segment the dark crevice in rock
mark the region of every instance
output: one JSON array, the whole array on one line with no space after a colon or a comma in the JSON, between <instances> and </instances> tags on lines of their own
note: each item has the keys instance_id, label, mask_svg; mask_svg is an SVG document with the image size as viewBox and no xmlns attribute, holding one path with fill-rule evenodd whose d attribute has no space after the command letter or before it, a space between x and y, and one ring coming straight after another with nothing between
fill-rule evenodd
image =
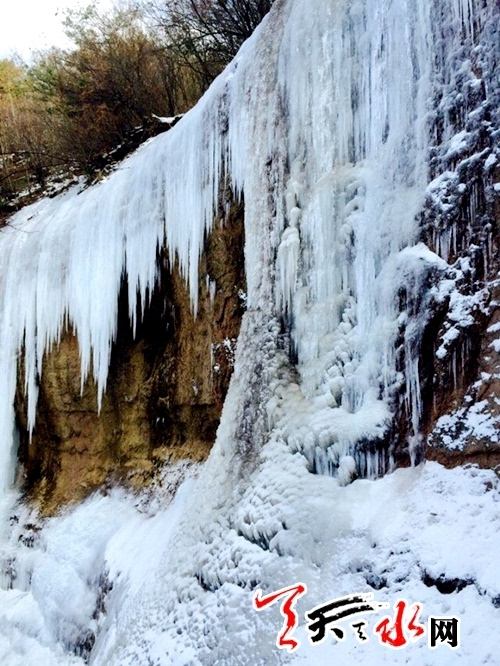
<instances>
[{"instance_id":1,"label":"dark crevice in rock","mask_svg":"<svg viewBox=\"0 0 500 666\"><path fill-rule=\"evenodd\" d=\"M428 587L435 587L442 594L448 595L455 592L459 592L466 587L474 584L474 581L470 579L461 579L457 578L449 579L442 575L437 578L431 576L425 569L422 573L422 582Z\"/></svg>"}]
</instances>

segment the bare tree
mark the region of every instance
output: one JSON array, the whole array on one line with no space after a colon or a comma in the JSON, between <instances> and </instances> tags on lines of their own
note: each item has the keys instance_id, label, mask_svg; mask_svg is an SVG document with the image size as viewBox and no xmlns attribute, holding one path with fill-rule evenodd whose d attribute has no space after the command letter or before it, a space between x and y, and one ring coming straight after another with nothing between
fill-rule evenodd
<instances>
[{"instance_id":1,"label":"bare tree","mask_svg":"<svg viewBox=\"0 0 500 666\"><path fill-rule=\"evenodd\" d=\"M234 57L242 44L251 34L269 11L275 0L161 0L156 6L146 3L157 24L165 31L169 48L177 52L180 58L193 69L200 78L202 87L206 88L211 82Z\"/></svg>"}]
</instances>

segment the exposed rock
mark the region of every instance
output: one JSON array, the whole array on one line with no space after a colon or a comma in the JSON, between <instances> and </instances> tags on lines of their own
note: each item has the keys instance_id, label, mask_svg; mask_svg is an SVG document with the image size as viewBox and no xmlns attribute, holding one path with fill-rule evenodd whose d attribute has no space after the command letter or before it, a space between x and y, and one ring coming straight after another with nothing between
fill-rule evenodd
<instances>
[{"instance_id":1,"label":"exposed rock","mask_svg":"<svg viewBox=\"0 0 500 666\"><path fill-rule=\"evenodd\" d=\"M420 221L420 241L443 260L441 267L430 268L419 285L409 285L407 292L398 294L403 315L397 354L397 370L401 378L394 390L392 426L378 439L359 443L359 450L383 458L381 474L395 465L418 463L425 456L451 466L473 461L490 467L500 463L500 371L496 355L500 349L493 337L498 319L500 253L500 154L498 150L498 109L490 79L496 75L494 55L475 49L474 62L456 62L452 79L438 87L429 120L431 136L436 137L429 161L430 182ZM78 499L115 477L139 485L152 476L158 462L168 457L205 459L213 442L231 371L244 295L242 215L234 210L225 227L215 227L201 261L200 274L209 276L200 283L200 306L197 320L192 316L188 293L175 267L170 271L168 257L159 257L161 286L156 290L134 340L130 331L126 288L121 293L118 332L101 413L97 417L96 388L90 379L80 393L78 345L71 331L67 331L58 349L45 356L36 429L29 444L22 391L18 391L17 408L21 434L20 460L24 463L26 491L50 511L69 499ZM406 386L408 358L418 355L418 387ZM416 322L415 347L407 333ZM411 417L419 410L418 435ZM283 322L284 336L289 336L291 322ZM418 410L408 397L418 393ZM359 475L369 475L367 462ZM450 56L443 41L443 59Z\"/></svg>"},{"instance_id":2,"label":"exposed rock","mask_svg":"<svg viewBox=\"0 0 500 666\"><path fill-rule=\"evenodd\" d=\"M71 329L66 331L59 345L44 357L35 428L30 442L26 428L27 422L21 370L16 400L16 410L20 433L20 453L26 493L47 513L55 512L63 503L79 500L108 482L121 481L133 486L146 484L161 461L187 458L199 461L207 457L213 443L232 370L234 350L244 306L243 221L242 207L233 204L225 222L218 221L207 243L200 274L211 278L200 283L200 300L197 318L193 317L188 291L174 264L165 255L159 258L159 283L134 337L129 324L126 282L122 288L119 306L118 336L113 348L107 388L99 415L97 411L97 389L93 378L88 379L81 390L78 342Z\"/></svg>"},{"instance_id":3,"label":"exposed rock","mask_svg":"<svg viewBox=\"0 0 500 666\"><path fill-rule=\"evenodd\" d=\"M486 320L481 333L477 335L478 347L476 355L477 363L474 374L469 373L470 380L465 382L464 364L470 362L462 341L462 356L458 360L458 367L454 373L460 383L448 396L448 400L435 409L434 428L429 432L427 459L436 460L446 466L451 467L467 463L475 463L482 467L495 467L500 465L500 355L500 311L498 307L500 295L500 290L497 286L491 288L492 299L489 305L491 314ZM457 363L456 355L453 362Z\"/></svg>"},{"instance_id":4,"label":"exposed rock","mask_svg":"<svg viewBox=\"0 0 500 666\"><path fill-rule=\"evenodd\" d=\"M427 191L427 199L421 222L422 241L448 263L449 269L434 286L435 297L422 342L419 367L422 399L421 426L427 459L437 460L447 467L472 462L489 468L500 464L500 374L498 330L500 295L500 155L498 149L498 101L492 95L497 68L496 55L477 46L472 61L466 60L443 89L443 97L437 100L432 120L435 142L430 163L432 180ZM443 119L454 124L455 136L447 142L443 136Z\"/></svg>"}]
</instances>

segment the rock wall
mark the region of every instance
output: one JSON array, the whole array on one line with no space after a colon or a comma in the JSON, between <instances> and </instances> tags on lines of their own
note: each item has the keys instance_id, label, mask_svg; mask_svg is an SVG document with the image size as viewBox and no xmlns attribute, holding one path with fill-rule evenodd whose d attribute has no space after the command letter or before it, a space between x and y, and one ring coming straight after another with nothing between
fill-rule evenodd
<instances>
[{"instance_id":1,"label":"rock wall","mask_svg":"<svg viewBox=\"0 0 500 666\"><path fill-rule=\"evenodd\" d=\"M498 146L500 91L498 85L498 52L477 44L469 60L463 53L447 54L446 34L442 34L442 57L454 58L453 77L443 85L440 96L435 101L435 111L431 119L431 131L435 139L430 162L431 181L421 222L422 240L448 262L449 268L434 289L435 294L431 318L423 341L421 355L422 401L422 431L426 441L426 457L450 466L471 462L492 468L500 464L500 368L498 353L500 349L500 287L500 152ZM492 42L498 44L498 24L494 21L482 29L496 36ZM452 125L456 135L447 137L443 134L444 121Z\"/></svg>"},{"instance_id":2,"label":"rock wall","mask_svg":"<svg viewBox=\"0 0 500 666\"><path fill-rule=\"evenodd\" d=\"M493 468L500 464L500 313L500 151L498 147L498 129L500 125L500 93L498 85L498 52L477 43L470 58L464 31L462 49L454 52L449 47L445 21L442 35L437 34L437 50L443 61L448 60L451 77L437 82L427 122L432 142L429 155L429 183L420 217L420 234L418 240L444 261L442 265L435 264L415 293L400 293L400 312L406 311L422 331L415 339L419 345L419 434L414 463L424 459L436 460L448 467L469 463ZM397 465L406 465L410 462L411 416L407 387L403 386L395 400L393 428L389 435L391 452ZM404 328L399 346L398 369L405 376ZM484 33L498 34L496 22L483 26ZM377 444L381 451L388 445L383 441ZM439 71L447 70L439 63L435 63ZM437 16L435 25L441 25Z\"/></svg>"},{"instance_id":3,"label":"rock wall","mask_svg":"<svg viewBox=\"0 0 500 666\"><path fill-rule=\"evenodd\" d=\"M36 502L45 513L51 513L67 502L80 500L95 489L117 481L134 486L144 485L151 479L158 465L166 460L189 459L199 461L206 459L213 443L232 370L234 350L244 306L245 285L243 259L243 207L227 201L228 214L220 217L206 245L200 273L211 277L200 282L199 315L193 317L188 291L173 261L164 255L158 258L159 282L134 337L129 324L126 283L122 288L119 306L118 336L114 344L107 388L99 415L97 409L97 389L91 377L81 389L78 341L71 330L66 331L59 345L44 357L35 429L30 440L27 430L26 403L23 387L22 360L16 399L16 410L20 436L19 454L23 486L28 497Z\"/></svg>"}]
</instances>

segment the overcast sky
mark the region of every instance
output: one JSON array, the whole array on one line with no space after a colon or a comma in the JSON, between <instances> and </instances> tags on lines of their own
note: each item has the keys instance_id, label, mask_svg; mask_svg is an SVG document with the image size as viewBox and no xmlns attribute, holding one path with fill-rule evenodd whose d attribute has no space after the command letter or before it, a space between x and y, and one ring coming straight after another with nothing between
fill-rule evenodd
<instances>
[{"instance_id":1,"label":"overcast sky","mask_svg":"<svg viewBox=\"0 0 500 666\"><path fill-rule=\"evenodd\" d=\"M29 59L31 51L54 45L65 46L65 41L61 22L64 16L64 8L74 8L90 4L90 0L0 0L0 58L9 56L16 52L25 59ZM101 0L100 4L108 4L107 0Z\"/></svg>"}]
</instances>

